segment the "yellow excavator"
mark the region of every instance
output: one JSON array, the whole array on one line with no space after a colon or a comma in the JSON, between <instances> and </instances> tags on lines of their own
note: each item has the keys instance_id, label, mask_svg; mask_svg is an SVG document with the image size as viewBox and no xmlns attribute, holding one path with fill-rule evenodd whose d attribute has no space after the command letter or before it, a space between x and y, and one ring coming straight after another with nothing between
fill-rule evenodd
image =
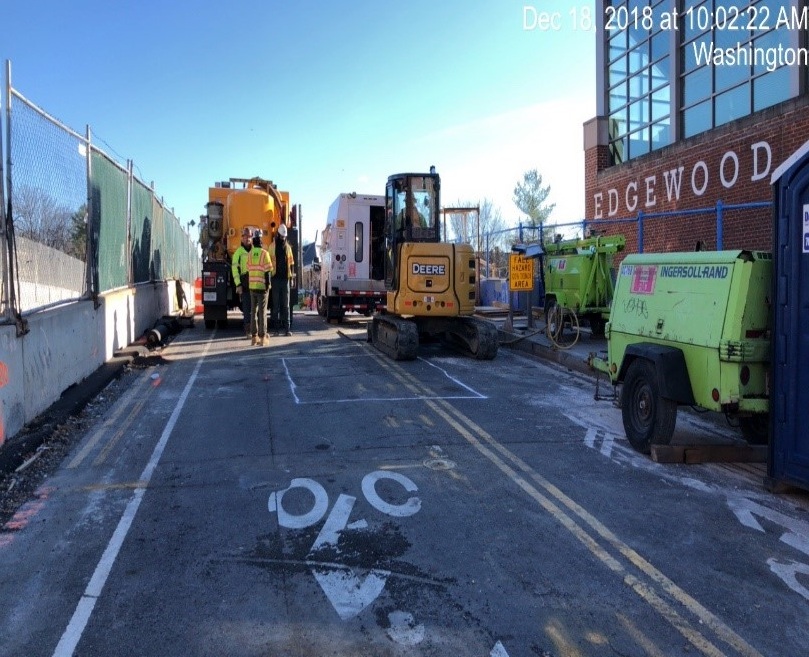
<instances>
[{"instance_id":1,"label":"yellow excavator","mask_svg":"<svg viewBox=\"0 0 809 657\"><path fill-rule=\"evenodd\" d=\"M470 244L441 243L440 206L440 177L432 166L429 173L405 173L389 176L386 188L385 224L384 228L386 308L374 314L368 325L368 341L381 351L396 360L411 360L417 357L420 338L437 337L480 360L494 359L498 350L497 328L489 321L473 316L475 308L476 268L475 255Z\"/></svg>"}]
</instances>

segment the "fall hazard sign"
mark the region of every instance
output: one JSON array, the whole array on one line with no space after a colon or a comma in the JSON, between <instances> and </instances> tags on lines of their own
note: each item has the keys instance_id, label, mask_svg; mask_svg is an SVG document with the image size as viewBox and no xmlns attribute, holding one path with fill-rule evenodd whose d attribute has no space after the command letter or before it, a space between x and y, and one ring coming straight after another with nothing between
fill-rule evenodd
<instances>
[{"instance_id":1,"label":"fall hazard sign","mask_svg":"<svg viewBox=\"0 0 809 657\"><path fill-rule=\"evenodd\" d=\"M534 259L517 254L510 254L509 265L509 287L510 291L530 291L533 289L534 269Z\"/></svg>"}]
</instances>

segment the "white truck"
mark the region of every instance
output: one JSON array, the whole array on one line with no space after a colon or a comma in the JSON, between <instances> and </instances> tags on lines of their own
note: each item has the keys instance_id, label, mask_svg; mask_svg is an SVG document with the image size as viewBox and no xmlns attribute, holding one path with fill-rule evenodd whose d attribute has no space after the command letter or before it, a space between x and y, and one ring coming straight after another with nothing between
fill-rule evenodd
<instances>
[{"instance_id":1,"label":"white truck","mask_svg":"<svg viewBox=\"0 0 809 657\"><path fill-rule=\"evenodd\" d=\"M384 241L385 197L377 195L363 195L353 192L340 194L330 206L326 225L322 235L320 250L320 282L316 300L318 313L328 320L342 318L346 312L353 311L369 316L378 308L384 308L386 304L385 273L384 269L385 247Z\"/></svg>"}]
</instances>

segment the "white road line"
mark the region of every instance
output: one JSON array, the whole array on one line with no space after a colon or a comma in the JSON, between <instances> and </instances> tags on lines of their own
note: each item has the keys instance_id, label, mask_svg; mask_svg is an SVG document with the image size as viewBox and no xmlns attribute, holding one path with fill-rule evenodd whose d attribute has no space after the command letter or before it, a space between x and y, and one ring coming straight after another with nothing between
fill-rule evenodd
<instances>
[{"instance_id":1,"label":"white road line","mask_svg":"<svg viewBox=\"0 0 809 657\"><path fill-rule=\"evenodd\" d=\"M306 401L298 401L296 397L296 405L332 404L351 403L382 402L403 401L434 400L465 400L463 399L476 400L485 399L485 397L475 396L470 395L464 396L414 396L408 397L367 397L352 399L337 399Z\"/></svg>"},{"instance_id":2,"label":"white road line","mask_svg":"<svg viewBox=\"0 0 809 657\"><path fill-rule=\"evenodd\" d=\"M121 547L131 526L150 481L201 367L202 363L207 355L216 332L214 330L202 355L198 361L175 407L150 458L139 479L142 485L135 490L82 596L73 615L54 652L52 657L71 657L80 640L117 557Z\"/></svg>"},{"instance_id":3,"label":"white road line","mask_svg":"<svg viewBox=\"0 0 809 657\"><path fill-rule=\"evenodd\" d=\"M484 399L488 398L449 374L446 370L420 357L418 359L443 373L445 377L470 393L470 395L432 396L385 397L367 397L332 399L320 399L312 401L301 400L297 393L297 386L288 365L288 361L299 360L323 360L319 357L301 356L303 357L282 357L282 363L290 391L296 405L306 405L332 403L338 404L343 403L355 403L430 400L451 400ZM327 356L323 358L345 358L345 356Z\"/></svg>"},{"instance_id":4,"label":"white road line","mask_svg":"<svg viewBox=\"0 0 809 657\"><path fill-rule=\"evenodd\" d=\"M296 389L297 387L292 378L287 365L287 359L283 357L282 362L287 380L289 384L290 390L296 404L302 404L296 393Z\"/></svg>"},{"instance_id":5,"label":"white road line","mask_svg":"<svg viewBox=\"0 0 809 657\"><path fill-rule=\"evenodd\" d=\"M437 369L443 373L446 377L458 385L464 388L470 392L476 395L482 399L486 399L487 397L479 393L473 389L452 376L445 370L429 361L420 357L417 359Z\"/></svg>"}]
</instances>

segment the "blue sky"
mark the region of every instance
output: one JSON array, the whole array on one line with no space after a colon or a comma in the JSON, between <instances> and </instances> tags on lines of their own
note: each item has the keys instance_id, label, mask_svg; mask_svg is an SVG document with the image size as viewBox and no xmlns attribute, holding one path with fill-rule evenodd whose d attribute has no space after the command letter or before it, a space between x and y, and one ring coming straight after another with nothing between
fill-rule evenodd
<instances>
[{"instance_id":1,"label":"blue sky","mask_svg":"<svg viewBox=\"0 0 809 657\"><path fill-rule=\"evenodd\" d=\"M303 236L311 241L323 225L329 205L339 192L383 193L388 174L435 167L442 176L443 205L492 198L508 224L515 226L521 214L512 203L513 189L525 170L537 168L551 188L552 219L560 223L582 219L584 206L583 123L595 115L595 32L575 29L573 15L593 10L593 1L431 0L268 1L148 0L115 3L108 0L4 0L1 15L0 59L12 61L12 85L24 96L79 133L89 124L97 144L121 163L133 159L140 180L151 183L184 223L203 214L209 185L226 178L259 176L271 179L303 206ZM540 12L559 12L558 28L523 30L524 6Z\"/></svg>"}]
</instances>

